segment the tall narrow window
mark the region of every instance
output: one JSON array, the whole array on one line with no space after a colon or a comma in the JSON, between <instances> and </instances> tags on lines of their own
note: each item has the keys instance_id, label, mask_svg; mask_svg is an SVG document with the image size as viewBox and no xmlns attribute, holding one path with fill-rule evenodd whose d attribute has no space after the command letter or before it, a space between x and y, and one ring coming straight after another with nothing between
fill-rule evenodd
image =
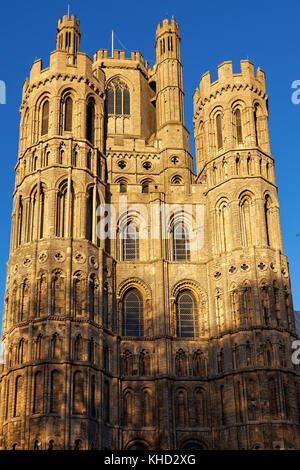
<instances>
[{"instance_id":1,"label":"tall narrow window","mask_svg":"<svg viewBox=\"0 0 300 470\"><path fill-rule=\"evenodd\" d=\"M18 417L22 415L23 399L23 377L19 375L16 379L15 386L15 390L14 409L14 414L13 412L14 417Z\"/></svg>"},{"instance_id":2,"label":"tall narrow window","mask_svg":"<svg viewBox=\"0 0 300 470\"><path fill-rule=\"evenodd\" d=\"M43 389L42 372L39 371L35 374L34 379L34 392L33 409L33 413L38 414L43 412Z\"/></svg>"},{"instance_id":3,"label":"tall narrow window","mask_svg":"<svg viewBox=\"0 0 300 470\"><path fill-rule=\"evenodd\" d=\"M184 291L179 294L177 301L177 310L176 315L177 337L193 337L198 336L199 331L198 324L196 316L196 303L193 295L188 291Z\"/></svg>"},{"instance_id":4,"label":"tall narrow window","mask_svg":"<svg viewBox=\"0 0 300 470\"><path fill-rule=\"evenodd\" d=\"M237 109L234 114L235 120L236 133L237 143L239 144L243 143L242 126L241 113L240 109Z\"/></svg>"},{"instance_id":5,"label":"tall narrow window","mask_svg":"<svg viewBox=\"0 0 300 470\"><path fill-rule=\"evenodd\" d=\"M222 128L222 118L221 114L219 114L216 116L216 120L217 138L217 149L220 150L223 146Z\"/></svg>"},{"instance_id":6,"label":"tall narrow window","mask_svg":"<svg viewBox=\"0 0 300 470\"><path fill-rule=\"evenodd\" d=\"M91 100L88 103L87 107L86 124L86 138L93 144L94 144L95 124L95 107L94 102L95 101Z\"/></svg>"},{"instance_id":7,"label":"tall narrow window","mask_svg":"<svg viewBox=\"0 0 300 470\"><path fill-rule=\"evenodd\" d=\"M18 219L17 224L18 222L17 240L17 246L20 246L22 242L22 238L23 220L23 207L22 196L20 196L19 200Z\"/></svg>"},{"instance_id":8,"label":"tall narrow window","mask_svg":"<svg viewBox=\"0 0 300 470\"><path fill-rule=\"evenodd\" d=\"M190 250L189 235L188 230L182 221L179 221L174 224L172 235L173 235L173 259L176 261L190 261Z\"/></svg>"},{"instance_id":9,"label":"tall narrow window","mask_svg":"<svg viewBox=\"0 0 300 470\"><path fill-rule=\"evenodd\" d=\"M267 245L269 246L271 245L270 241L271 243L270 237L271 239L271 224L272 226L271 219L271 200L269 195L266 195L264 205L265 219L266 229L266 233Z\"/></svg>"},{"instance_id":10,"label":"tall narrow window","mask_svg":"<svg viewBox=\"0 0 300 470\"><path fill-rule=\"evenodd\" d=\"M143 303L142 298L140 294L136 289L132 289L126 293L123 302L123 336L130 336L134 337L143 336L144 332L143 323Z\"/></svg>"},{"instance_id":11,"label":"tall narrow window","mask_svg":"<svg viewBox=\"0 0 300 470\"><path fill-rule=\"evenodd\" d=\"M258 121L259 105L257 104L255 104L254 109L254 122L255 138L256 144L258 147L259 143L258 126Z\"/></svg>"},{"instance_id":12,"label":"tall narrow window","mask_svg":"<svg viewBox=\"0 0 300 470\"><path fill-rule=\"evenodd\" d=\"M50 389L50 413L56 413L56 414L60 412L61 398L62 400L60 386L61 388L60 376L59 371L55 370L51 372Z\"/></svg>"},{"instance_id":13,"label":"tall narrow window","mask_svg":"<svg viewBox=\"0 0 300 470\"><path fill-rule=\"evenodd\" d=\"M43 103L42 110L42 115L41 130L41 134L42 136L48 134L49 122L49 101L47 100Z\"/></svg>"},{"instance_id":14,"label":"tall narrow window","mask_svg":"<svg viewBox=\"0 0 300 470\"><path fill-rule=\"evenodd\" d=\"M71 132L72 130L73 110L73 101L71 97L69 96L65 99L64 120L64 130L68 132Z\"/></svg>"},{"instance_id":15,"label":"tall narrow window","mask_svg":"<svg viewBox=\"0 0 300 470\"><path fill-rule=\"evenodd\" d=\"M76 414L83 414L85 410L84 409L84 377L82 372L78 371L74 373L73 382L73 413Z\"/></svg>"},{"instance_id":16,"label":"tall narrow window","mask_svg":"<svg viewBox=\"0 0 300 470\"><path fill-rule=\"evenodd\" d=\"M58 192L57 201L57 215L56 232L56 236L65 238L73 236L73 225L74 203L74 193L73 188L71 183L69 188L68 181L64 181L61 185ZM68 190L70 194L68 198Z\"/></svg>"},{"instance_id":17,"label":"tall narrow window","mask_svg":"<svg viewBox=\"0 0 300 470\"><path fill-rule=\"evenodd\" d=\"M123 260L126 261L139 260L139 232L137 224L133 221L130 221L125 227L122 233L123 243Z\"/></svg>"}]
</instances>

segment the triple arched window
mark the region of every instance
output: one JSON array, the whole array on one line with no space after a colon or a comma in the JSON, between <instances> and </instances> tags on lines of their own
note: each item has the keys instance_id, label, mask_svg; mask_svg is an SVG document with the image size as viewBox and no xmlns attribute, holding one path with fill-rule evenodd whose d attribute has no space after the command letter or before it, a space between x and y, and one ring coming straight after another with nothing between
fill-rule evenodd
<instances>
[{"instance_id":1,"label":"triple arched window","mask_svg":"<svg viewBox=\"0 0 300 470\"><path fill-rule=\"evenodd\" d=\"M143 336L144 332L143 309L143 300L141 295L137 289L133 288L128 291L125 295L123 301L123 310L122 333L125 336L130 336L134 337Z\"/></svg>"},{"instance_id":2,"label":"triple arched window","mask_svg":"<svg viewBox=\"0 0 300 470\"><path fill-rule=\"evenodd\" d=\"M117 115L130 115L130 93L127 84L121 80L113 80L108 86L107 91L106 108L108 114Z\"/></svg>"}]
</instances>

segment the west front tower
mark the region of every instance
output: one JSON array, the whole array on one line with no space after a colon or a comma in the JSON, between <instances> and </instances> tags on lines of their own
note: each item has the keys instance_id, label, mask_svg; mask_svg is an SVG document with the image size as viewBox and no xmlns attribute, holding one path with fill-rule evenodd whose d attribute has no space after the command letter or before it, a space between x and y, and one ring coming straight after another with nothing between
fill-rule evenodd
<instances>
[{"instance_id":1,"label":"west front tower","mask_svg":"<svg viewBox=\"0 0 300 470\"><path fill-rule=\"evenodd\" d=\"M268 102L264 72L245 59L238 74L233 72L231 61L220 64L217 79L213 84L207 71L194 95L194 127L197 169L195 173L184 116L184 100L179 27L174 18L158 23L155 38L156 62L151 68L140 52L115 50L111 58L106 49L98 49L92 59L80 51L80 25L75 16L65 15L58 23L55 51L50 54L50 66L43 69L41 60L35 61L22 89L19 154L15 169L10 255L8 263L2 338L5 348L5 362L0 371L0 449L110 449L186 450L199 449L299 449L300 396L299 369L291 361L292 343L296 336L288 263L282 247L278 200L268 130ZM105 235L100 230L104 207L111 215Z\"/></svg>"}]
</instances>

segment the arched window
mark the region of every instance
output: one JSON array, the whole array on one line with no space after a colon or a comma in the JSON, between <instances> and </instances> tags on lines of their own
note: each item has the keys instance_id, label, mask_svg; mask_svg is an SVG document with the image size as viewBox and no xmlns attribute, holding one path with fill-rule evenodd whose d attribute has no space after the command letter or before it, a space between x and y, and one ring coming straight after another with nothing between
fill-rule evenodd
<instances>
[{"instance_id":1,"label":"arched window","mask_svg":"<svg viewBox=\"0 0 300 470\"><path fill-rule=\"evenodd\" d=\"M29 315L30 303L30 286L29 282L26 278L22 284L21 291L21 295L20 316L20 321L23 321L27 319Z\"/></svg>"},{"instance_id":2,"label":"arched window","mask_svg":"<svg viewBox=\"0 0 300 470\"><path fill-rule=\"evenodd\" d=\"M45 207L45 187L42 183L39 186L34 188L30 195L29 208L29 215L27 235L27 241L33 241L36 237L42 239L44 235L44 229ZM36 232L36 228L37 224L39 225Z\"/></svg>"},{"instance_id":3,"label":"arched window","mask_svg":"<svg viewBox=\"0 0 300 470\"><path fill-rule=\"evenodd\" d=\"M133 394L132 392L128 390L124 395L123 400L123 413L124 425L126 426L130 426L133 424L134 420L134 401Z\"/></svg>"},{"instance_id":4,"label":"arched window","mask_svg":"<svg viewBox=\"0 0 300 470\"><path fill-rule=\"evenodd\" d=\"M74 208L74 192L72 184L65 181L60 186L57 197L57 209L56 232L56 236L64 238L71 237L73 236L73 230ZM69 192L69 197L67 196Z\"/></svg>"},{"instance_id":5,"label":"arched window","mask_svg":"<svg viewBox=\"0 0 300 470\"><path fill-rule=\"evenodd\" d=\"M174 223L172 231L173 253L173 261L190 261L190 249L189 234L188 230L183 221L178 221Z\"/></svg>"},{"instance_id":6,"label":"arched window","mask_svg":"<svg viewBox=\"0 0 300 470\"><path fill-rule=\"evenodd\" d=\"M130 221L125 226L121 233L122 243L122 259L125 261L139 260L139 230L137 225L134 221Z\"/></svg>"},{"instance_id":7,"label":"arched window","mask_svg":"<svg viewBox=\"0 0 300 470\"><path fill-rule=\"evenodd\" d=\"M36 360L40 360L42 359L42 355L43 349L42 350L43 344L43 337L41 334L37 337L36 341L35 348L35 358Z\"/></svg>"},{"instance_id":8,"label":"arched window","mask_svg":"<svg viewBox=\"0 0 300 470\"><path fill-rule=\"evenodd\" d=\"M73 101L71 97L69 96L67 96L64 101L64 129L65 131L70 132L72 131L73 111Z\"/></svg>"},{"instance_id":9,"label":"arched window","mask_svg":"<svg viewBox=\"0 0 300 470\"><path fill-rule=\"evenodd\" d=\"M236 134L237 143L239 144L243 143L242 126L241 112L239 108L234 112L234 120L235 124Z\"/></svg>"},{"instance_id":10,"label":"arched window","mask_svg":"<svg viewBox=\"0 0 300 470\"><path fill-rule=\"evenodd\" d=\"M77 317L81 317L83 313L83 310L85 306L85 280L83 276L83 274L78 272L74 275L73 286L73 294L74 316Z\"/></svg>"},{"instance_id":11,"label":"arched window","mask_svg":"<svg viewBox=\"0 0 300 470\"><path fill-rule=\"evenodd\" d=\"M55 370L51 372L50 387L50 413L52 413L59 414L62 401L62 399L60 373L56 370Z\"/></svg>"},{"instance_id":12,"label":"arched window","mask_svg":"<svg viewBox=\"0 0 300 470\"><path fill-rule=\"evenodd\" d=\"M88 141L92 144L94 144L95 130L95 107L94 100L90 99L87 105L86 116L86 137Z\"/></svg>"},{"instance_id":13,"label":"arched window","mask_svg":"<svg viewBox=\"0 0 300 470\"><path fill-rule=\"evenodd\" d=\"M19 375L16 379L15 386L14 409L13 416L18 417L22 415L23 405L23 377Z\"/></svg>"},{"instance_id":14,"label":"arched window","mask_svg":"<svg viewBox=\"0 0 300 470\"><path fill-rule=\"evenodd\" d=\"M188 418L188 409L187 394L185 390L180 390L177 392L176 403L176 422L178 426L184 426L187 424Z\"/></svg>"},{"instance_id":15,"label":"arched window","mask_svg":"<svg viewBox=\"0 0 300 470\"><path fill-rule=\"evenodd\" d=\"M34 380L34 391L33 408L33 412L34 414L38 414L43 412L43 380L42 372L39 371L35 373Z\"/></svg>"},{"instance_id":16,"label":"arched window","mask_svg":"<svg viewBox=\"0 0 300 470\"><path fill-rule=\"evenodd\" d=\"M265 219L266 229L266 233L267 245L270 246L271 246L271 242L272 224L272 219L271 206L272 204L271 199L269 195L266 195L265 198L264 205Z\"/></svg>"},{"instance_id":17,"label":"arched window","mask_svg":"<svg viewBox=\"0 0 300 470\"><path fill-rule=\"evenodd\" d=\"M217 228L218 244L219 252L224 252L228 251L229 247L229 239L231 230L230 229L230 213L228 203L228 201L224 200L218 204L217 211Z\"/></svg>"},{"instance_id":18,"label":"arched window","mask_svg":"<svg viewBox=\"0 0 300 470\"><path fill-rule=\"evenodd\" d=\"M122 374L126 376L131 376L133 371L133 360L131 352L127 350L127 351L124 352L122 356Z\"/></svg>"},{"instance_id":19,"label":"arched window","mask_svg":"<svg viewBox=\"0 0 300 470\"><path fill-rule=\"evenodd\" d=\"M207 413L205 392L204 391L200 389L196 389L195 392L194 398L196 417L196 421L199 426L205 426L206 424Z\"/></svg>"},{"instance_id":20,"label":"arched window","mask_svg":"<svg viewBox=\"0 0 300 470\"><path fill-rule=\"evenodd\" d=\"M144 376L150 375L150 360L149 353L145 351L143 351L140 353L139 360L139 375Z\"/></svg>"},{"instance_id":21,"label":"arched window","mask_svg":"<svg viewBox=\"0 0 300 470\"><path fill-rule=\"evenodd\" d=\"M59 270L54 272L52 280L51 291L51 311L52 315L65 315L65 278Z\"/></svg>"},{"instance_id":22,"label":"arched window","mask_svg":"<svg viewBox=\"0 0 300 470\"><path fill-rule=\"evenodd\" d=\"M143 390L142 395L142 409L143 413L142 420L142 425L146 427L152 425L153 414L152 403L152 397L149 391L147 390Z\"/></svg>"},{"instance_id":23,"label":"arched window","mask_svg":"<svg viewBox=\"0 0 300 470\"><path fill-rule=\"evenodd\" d=\"M220 150L223 146L222 126L222 118L221 114L218 114L216 117L216 121L217 139L217 149Z\"/></svg>"},{"instance_id":24,"label":"arched window","mask_svg":"<svg viewBox=\"0 0 300 470\"><path fill-rule=\"evenodd\" d=\"M248 246L248 247L252 245L254 241L252 235L252 224L255 224L255 214L253 213L252 202L250 196L245 196L241 199L240 204L241 222L242 240L243 246Z\"/></svg>"},{"instance_id":25,"label":"arched window","mask_svg":"<svg viewBox=\"0 0 300 470\"><path fill-rule=\"evenodd\" d=\"M123 320L122 324L123 326L123 330L122 334L125 336L130 336L134 337L143 336L144 332L143 317L143 301L141 295L137 289L130 289L125 295L123 301Z\"/></svg>"},{"instance_id":26,"label":"arched window","mask_svg":"<svg viewBox=\"0 0 300 470\"><path fill-rule=\"evenodd\" d=\"M106 103L107 114L120 115L130 115L130 94L127 84L120 80L115 80L108 85Z\"/></svg>"},{"instance_id":27,"label":"arched window","mask_svg":"<svg viewBox=\"0 0 300 470\"><path fill-rule=\"evenodd\" d=\"M75 340L74 343L74 360L78 361L82 361L83 359L83 340L81 336L82 335L78 335Z\"/></svg>"},{"instance_id":28,"label":"arched window","mask_svg":"<svg viewBox=\"0 0 300 470\"><path fill-rule=\"evenodd\" d=\"M180 376L186 376L187 374L187 360L185 352L184 353L183 349L179 349L179 351L177 351L175 358L175 375Z\"/></svg>"},{"instance_id":29,"label":"arched window","mask_svg":"<svg viewBox=\"0 0 300 470\"><path fill-rule=\"evenodd\" d=\"M84 407L84 377L82 372L78 371L74 373L73 380L73 413L76 414L84 414L85 410Z\"/></svg>"},{"instance_id":30,"label":"arched window","mask_svg":"<svg viewBox=\"0 0 300 470\"><path fill-rule=\"evenodd\" d=\"M176 332L178 337L194 337L198 336L199 332L198 321L196 317L196 302L194 297L190 291L185 290L181 292L178 296L177 300L176 317Z\"/></svg>"},{"instance_id":31,"label":"arched window","mask_svg":"<svg viewBox=\"0 0 300 470\"><path fill-rule=\"evenodd\" d=\"M48 134L49 124L49 101L47 100L43 103L42 107L41 126L41 134L42 136Z\"/></svg>"},{"instance_id":32,"label":"arched window","mask_svg":"<svg viewBox=\"0 0 300 470\"><path fill-rule=\"evenodd\" d=\"M20 196L19 201L18 213L18 217L17 224L18 222L17 239L17 246L20 246L22 243L22 239L23 221L23 205L22 196Z\"/></svg>"},{"instance_id":33,"label":"arched window","mask_svg":"<svg viewBox=\"0 0 300 470\"><path fill-rule=\"evenodd\" d=\"M96 302L97 296L97 283L96 278L94 274L92 274L89 281L89 306L90 320L94 320L95 319L95 315L97 312L97 306Z\"/></svg>"}]
</instances>

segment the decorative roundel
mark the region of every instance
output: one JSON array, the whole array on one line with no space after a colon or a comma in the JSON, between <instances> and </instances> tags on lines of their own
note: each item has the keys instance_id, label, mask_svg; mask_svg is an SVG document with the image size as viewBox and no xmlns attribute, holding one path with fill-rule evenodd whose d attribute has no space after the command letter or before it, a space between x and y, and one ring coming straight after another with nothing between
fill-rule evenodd
<instances>
[{"instance_id":1,"label":"decorative roundel","mask_svg":"<svg viewBox=\"0 0 300 470\"><path fill-rule=\"evenodd\" d=\"M179 163L179 158L176 156L172 156L170 159L171 162L175 165Z\"/></svg>"},{"instance_id":2,"label":"decorative roundel","mask_svg":"<svg viewBox=\"0 0 300 470\"><path fill-rule=\"evenodd\" d=\"M215 273L214 276L215 279L218 279L222 276L221 271L220 273L219 271Z\"/></svg>"},{"instance_id":3,"label":"decorative roundel","mask_svg":"<svg viewBox=\"0 0 300 470\"><path fill-rule=\"evenodd\" d=\"M144 169L149 170L153 167L152 166L151 162L147 161L144 161L142 165Z\"/></svg>"},{"instance_id":4,"label":"decorative roundel","mask_svg":"<svg viewBox=\"0 0 300 470\"><path fill-rule=\"evenodd\" d=\"M258 265L258 268L262 271L264 271L266 268L267 267L265 263L261 261Z\"/></svg>"},{"instance_id":5,"label":"decorative roundel","mask_svg":"<svg viewBox=\"0 0 300 470\"><path fill-rule=\"evenodd\" d=\"M234 273L235 273L237 269L235 265L234 267L233 264L229 269L229 273L233 274Z\"/></svg>"},{"instance_id":6,"label":"decorative roundel","mask_svg":"<svg viewBox=\"0 0 300 470\"><path fill-rule=\"evenodd\" d=\"M76 252L76 254L74 256L74 260L78 263L82 264L85 263L86 259L86 256L80 252Z\"/></svg>"},{"instance_id":7,"label":"decorative roundel","mask_svg":"<svg viewBox=\"0 0 300 470\"><path fill-rule=\"evenodd\" d=\"M94 269L98 269L98 265L99 266L97 261L96 260L95 256L91 256L89 259L90 264Z\"/></svg>"},{"instance_id":8,"label":"decorative roundel","mask_svg":"<svg viewBox=\"0 0 300 470\"><path fill-rule=\"evenodd\" d=\"M249 265L248 265L245 263L244 262L241 266L241 269L244 271L249 271Z\"/></svg>"},{"instance_id":9,"label":"decorative roundel","mask_svg":"<svg viewBox=\"0 0 300 470\"><path fill-rule=\"evenodd\" d=\"M62 252L56 252L54 256L56 261L59 262L63 262L65 259L65 254Z\"/></svg>"},{"instance_id":10,"label":"decorative roundel","mask_svg":"<svg viewBox=\"0 0 300 470\"><path fill-rule=\"evenodd\" d=\"M27 256L24 261L23 263L24 267L28 268L29 267L31 266L32 262L31 258L28 256Z\"/></svg>"},{"instance_id":11,"label":"decorative roundel","mask_svg":"<svg viewBox=\"0 0 300 470\"><path fill-rule=\"evenodd\" d=\"M127 165L127 164L124 160L120 160L117 164L118 165L120 169L125 169Z\"/></svg>"},{"instance_id":12,"label":"decorative roundel","mask_svg":"<svg viewBox=\"0 0 300 470\"><path fill-rule=\"evenodd\" d=\"M40 263L43 263L47 261L48 257L48 255L46 251L42 252L41 252L38 259Z\"/></svg>"}]
</instances>

